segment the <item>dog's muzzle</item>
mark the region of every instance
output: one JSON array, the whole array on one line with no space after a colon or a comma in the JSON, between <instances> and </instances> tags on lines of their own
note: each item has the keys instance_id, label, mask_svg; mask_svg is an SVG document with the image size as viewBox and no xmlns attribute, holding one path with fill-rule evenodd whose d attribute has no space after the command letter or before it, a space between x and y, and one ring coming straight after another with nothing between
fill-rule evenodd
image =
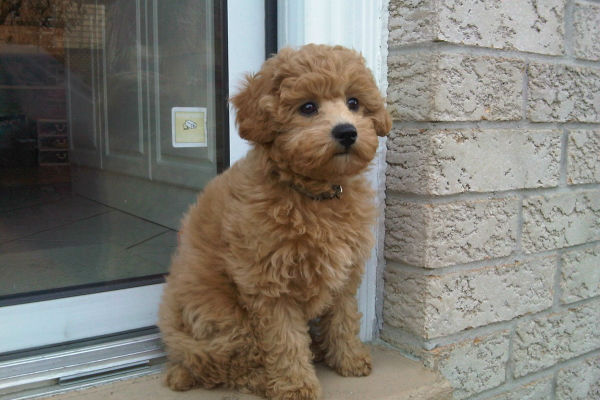
<instances>
[{"instance_id":1,"label":"dog's muzzle","mask_svg":"<svg viewBox=\"0 0 600 400\"><path fill-rule=\"evenodd\" d=\"M347 149L355 143L357 136L357 132L355 126L351 124L347 123L342 123L344 124L339 124L333 127L332 132L332 136L341 144Z\"/></svg>"}]
</instances>

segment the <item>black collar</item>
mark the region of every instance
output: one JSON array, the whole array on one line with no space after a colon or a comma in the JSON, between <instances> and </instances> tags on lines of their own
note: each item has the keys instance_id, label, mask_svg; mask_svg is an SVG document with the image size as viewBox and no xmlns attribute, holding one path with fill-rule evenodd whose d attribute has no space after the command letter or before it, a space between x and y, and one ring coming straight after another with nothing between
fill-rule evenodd
<instances>
[{"instance_id":1,"label":"black collar","mask_svg":"<svg viewBox=\"0 0 600 400\"><path fill-rule=\"evenodd\" d=\"M340 199L342 195L343 190L341 185L331 185L331 191L315 194L310 192L305 189L294 184L290 183L291 187L298 192L308 197L313 200L318 201L334 199L335 198Z\"/></svg>"}]
</instances>

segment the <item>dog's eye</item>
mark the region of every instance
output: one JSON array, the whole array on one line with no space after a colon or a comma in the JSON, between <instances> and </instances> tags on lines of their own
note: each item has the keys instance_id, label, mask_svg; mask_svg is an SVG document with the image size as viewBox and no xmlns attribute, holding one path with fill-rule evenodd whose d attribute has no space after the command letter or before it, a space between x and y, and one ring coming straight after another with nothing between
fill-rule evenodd
<instances>
[{"instance_id":1,"label":"dog's eye","mask_svg":"<svg viewBox=\"0 0 600 400\"><path fill-rule=\"evenodd\" d=\"M347 105L350 110L354 111L358 110L359 106L359 102L358 99L354 98L349 98L347 101Z\"/></svg>"},{"instance_id":2,"label":"dog's eye","mask_svg":"<svg viewBox=\"0 0 600 400\"><path fill-rule=\"evenodd\" d=\"M315 103L311 102L307 102L301 106L299 110L302 114L307 115L311 115L317 112L317 106Z\"/></svg>"}]
</instances>

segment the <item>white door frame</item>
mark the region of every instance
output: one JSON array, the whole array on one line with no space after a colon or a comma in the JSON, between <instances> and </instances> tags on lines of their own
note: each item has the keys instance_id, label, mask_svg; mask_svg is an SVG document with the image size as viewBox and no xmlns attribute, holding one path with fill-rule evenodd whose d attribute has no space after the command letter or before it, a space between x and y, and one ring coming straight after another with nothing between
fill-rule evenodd
<instances>
[{"instance_id":1,"label":"white door frame","mask_svg":"<svg viewBox=\"0 0 600 400\"><path fill-rule=\"evenodd\" d=\"M50 345L152 326L156 324L163 284L150 285L58 299L0 307L0 353L10 352L28 348ZM264 5L263 1L228 0L228 47L230 95L235 92L236 86L245 72L257 71L264 60L265 48ZM233 115L230 115L230 155L232 162L243 156L248 147L238 136L233 120Z\"/></svg>"}]
</instances>

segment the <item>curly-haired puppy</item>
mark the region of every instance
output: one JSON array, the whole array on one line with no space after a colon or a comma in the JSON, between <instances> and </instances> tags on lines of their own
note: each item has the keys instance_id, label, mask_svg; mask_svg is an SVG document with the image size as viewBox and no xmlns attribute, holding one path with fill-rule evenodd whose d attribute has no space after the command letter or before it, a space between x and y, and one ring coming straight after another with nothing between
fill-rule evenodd
<instances>
[{"instance_id":1,"label":"curly-haired puppy","mask_svg":"<svg viewBox=\"0 0 600 400\"><path fill-rule=\"evenodd\" d=\"M274 399L317 399L321 390L311 361L318 357L343 376L364 376L371 372L370 353L358 338L360 316L355 295L373 242L371 229L376 213L369 184L361 174L376 154L379 136L386 135L391 127L391 121L372 75L359 54L347 48L308 44L298 50L285 49L265 62L259 73L248 77L240 93L230 100L236 108L240 135L254 144L246 157L209 183L183 220L179 247L174 257L163 298L159 324L170 359L165 381L173 390L186 390L196 386L209 388L221 385L253 392ZM316 327L309 330L311 319Z\"/></svg>"}]
</instances>

